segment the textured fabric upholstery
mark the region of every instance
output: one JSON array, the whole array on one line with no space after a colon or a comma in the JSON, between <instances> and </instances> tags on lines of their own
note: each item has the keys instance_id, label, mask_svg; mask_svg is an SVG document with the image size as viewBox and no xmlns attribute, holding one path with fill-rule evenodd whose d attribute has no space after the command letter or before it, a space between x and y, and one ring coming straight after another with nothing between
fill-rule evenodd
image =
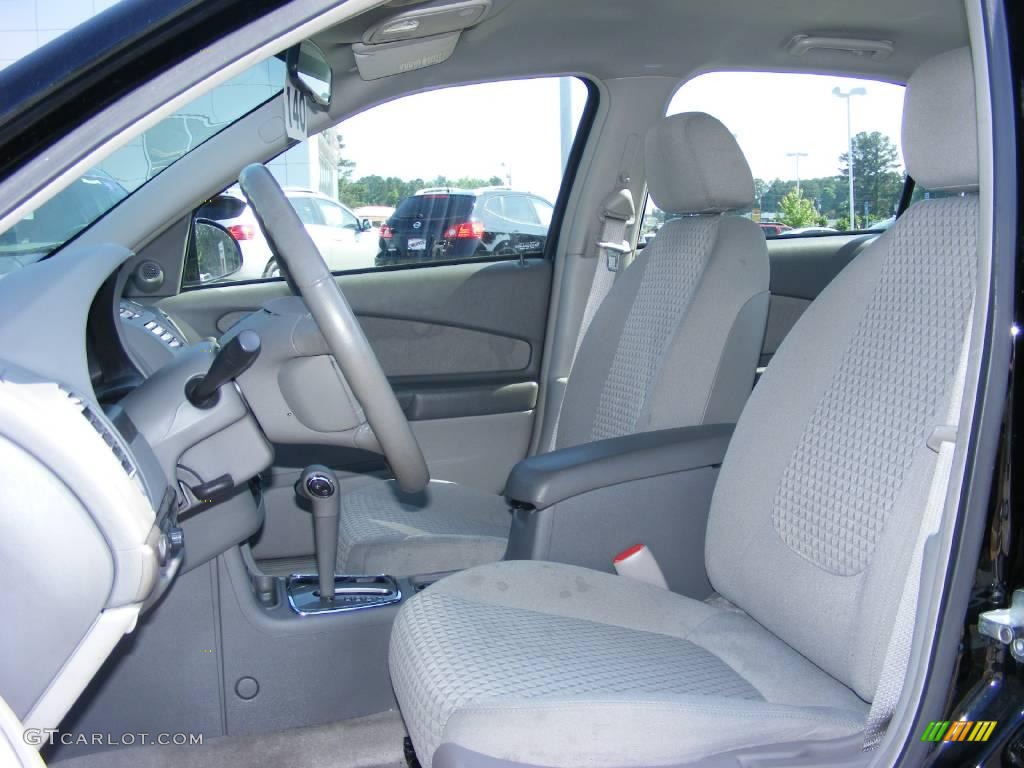
<instances>
[{"instance_id":1,"label":"textured fabric upholstery","mask_svg":"<svg viewBox=\"0 0 1024 768\"><path fill-rule=\"evenodd\" d=\"M432 481L423 493L407 494L400 491L393 481L369 483L343 496L339 528L338 569L347 573L385 573L393 575L412 575L445 571L495 561L504 555L512 517L503 498L490 493L451 483Z\"/></svg>"},{"instance_id":2,"label":"textured fabric upholstery","mask_svg":"<svg viewBox=\"0 0 1024 768\"><path fill-rule=\"evenodd\" d=\"M645 144L645 161L648 189L653 200L663 211L674 213L719 213L750 208L754 200L754 189L751 171L734 137L720 121L704 113L684 113L665 118L657 122L648 132Z\"/></svg>"},{"instance_id":3,"label":"textured fabric upholstery","mask_svg":"<svg viewBox=\"0 0 1024 768\"><path fill-rule=\"evenodd\" d=\"M669 222L618 278L597 311L582 342L567 385L556 438L557 448L650 430L737 420L752 387L767 314L769 271L766 242L757 224L736 215L691 215ZM433 490L429 502L398 503L391 489L372 487L343 500L339 561L343 570L408 574L461 569L502 557L510 520L502 499L468 488L452 486ZM716 120L702 113L665 118L663 128L653 128L648 142L660 152L683 151L722 161L717 175L737 174L749 183L750 171L731 134ZM712 173L709 164L701 172Z\"/></svg>"},{"instance_id":4,"label":"textured fabric upholstery","mask_svg":"<svg viewBox=\"0 0 1024 768\"><path fill-rule=\"evenodd\" d=\"M552 766L673 765L754 746L849 736L861 732L877 684L927 501L936 455L926 444L934 428L946 422L977 278L979 202L976 195L917 202L840 274L802 316L779 348L739 419L714 492L706 540L706 569L719 598L701 603L619 577L556 564L511 562L481 566L442 580L401 608L392 637L390 662L395 691L418 756L427 768L446 743L511 762ZM969 74L969 60L960 55L924 65L918 103L940 104L932 89L957 88ZM935 122L959 119L962 100L952 98ZM929 157L948 140L943 128L918 157ZM918 113L908 103L907 120Z\"/></svg>"},{"instance_id":5,"label":"textured fabric upholstery","mask_svg":"<svg viewBox=\"0 0 1024 768\"><path fill-rule=\"evenodd\" d=\"M706 542L708 570L713 587L806 656L868 699L873 695L927 492L935 455L925 444L932 430L943 420L975 286L977 221L976 196L922 201L914 206L828 286L791 331L758 384L738 424L716 486ZM828 606L828 610L808 611L807 605ZM758 563L758 568L737 567L737 563Z\"/></svg>"},{"instance_id":6,"label":"textured fabric upholstery","mask_svg":"<svg viewBox=\"0 0 1024 768\"><path fill-rule=\"evenodd\" d=\"M686 217L666 223L651 242L617 280L595 316L582 343L567 384L556 439L557 448L649 430L737 420L752 386L767 313L769 271L766 244L760 229L748 219L727 215Z\"/></svg>"},{"instance_id":7,"label":"textured fabric upholstery","mask_svg":"<svg viewBox=\"0 0 1024 768\"><path fill-rule=\"evenodd\" d=\"M713 248L720 222L719 216L702 216L667 222L651 244L653 251L645 261L639 287L632 301L609 369L603 383L590 439L597 440L633 433L637 428L637 419L645 403L648 392L661 364L665 351L689 305Z\"/></svg>"},{"instance_id":8,"label":"textured fabric upholstery","mask_svg":"<svg viewBox=\"0 0 1024 768\"><path fill-rule=\"evenodd\" d=\"M856 733L868 709L855 695L774 638L742 612L695 601L640 583L571 566L532 562L504 562L475 569L442 580L411 600L398 617L391 640L391 670L396 692L420 761L428 768L436 747L447 741L493 756L538 765L564 766L599 765L647 764L696 759L717 749L716 744L757 743L767 736L782 741L816 733L822 738ZM772 662L768 669L750 663L753 658Z\"/></svg>"},{"instance_id":9,"label":"textured fabric upholstery","mask_svg":"<svg viewBox=\"0 0 1024 768\"><path fill-rule=\"evenodd\" d=\"M962 48L938 56L921 66L908 81L905 97L902 143L905 162L908 172L918 185L926 189L954 191L975 191L978 187L978 153L975 90L970 50Z\"/></svg>"}]
</instances>

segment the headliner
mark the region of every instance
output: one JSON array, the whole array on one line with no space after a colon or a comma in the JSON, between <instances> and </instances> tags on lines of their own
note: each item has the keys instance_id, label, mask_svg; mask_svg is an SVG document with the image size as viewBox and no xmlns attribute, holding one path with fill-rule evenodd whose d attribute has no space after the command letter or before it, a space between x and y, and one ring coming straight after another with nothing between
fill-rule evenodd
<instances>
[{"instance_id":1,"label":"headliner","mask_svg":"<svg viewBox=\"0 0 1024 768\"><path fill-rule=\"evenodd\" d=\"M601 78L660 75L683 79L701 71L738 69L743 70L815 72L904 82L918 64L937 53L968 44L967 24L961 0L763 0L757 3L750 0L492 0L492 9L477 27L464 31L454 54L445 64L419 71L441 70L423 79L436 82L475 81L549 74L585 73ZM798 33L890 40L895 45L893 54L883 61L841 52L813 51L799 58L785 51L787 42ZM353 61L348 44L359 39L368 26L411 5L400 0L318 34L316 38L335 61L336 73L351 69ZM442 0L415 3L421 7L447 4ZM415 72L387 79L418 80Z\"/></svg>"}]
</instances>

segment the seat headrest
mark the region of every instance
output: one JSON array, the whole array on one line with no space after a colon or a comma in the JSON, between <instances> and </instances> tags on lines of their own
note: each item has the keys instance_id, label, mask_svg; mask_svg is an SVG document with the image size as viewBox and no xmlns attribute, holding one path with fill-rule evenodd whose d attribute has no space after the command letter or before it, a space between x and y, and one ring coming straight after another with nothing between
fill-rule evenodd
<instances>
[{"instance_id":1,"label":"seat headrest","mask_svg":"<svg viewBox=\"0 0 1024 768\"><path fill-rule=\"evenodd\" d=\"M666 117L658 121L647 133L645 148L645 160L649 192L657 206L665 212L678 214L715 213L750 208L754 200L754 187L750 168L734 137L720 121L705 113L691 112Z\"/></svg>"},{"instance_id":2,"label":"seat headrest","mask_svg":"<svg viewBox=\"0 0 1024 768\"><path fill-rule=\"evenodd\" d=\"M975 92L973 68L969 49L965 47L940 54L919 66L907 83L903 114L902 133L903 155L908 172L918 185L926 189L952 191L975 191L978 187L979 175Z\"/></svg>"}]
</instances>

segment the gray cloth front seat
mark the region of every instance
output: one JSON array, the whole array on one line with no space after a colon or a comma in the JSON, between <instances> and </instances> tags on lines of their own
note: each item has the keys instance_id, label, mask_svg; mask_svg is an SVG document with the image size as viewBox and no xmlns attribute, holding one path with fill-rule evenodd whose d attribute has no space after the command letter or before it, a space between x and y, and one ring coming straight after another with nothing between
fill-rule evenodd
<instances>
[{"instance_id":1,"label":"gray cloth front seat","mask_svg":"<svg viewBox=\"0 0 1024 768\"><path fill-rule=\"evenodd\" d=\"M767 316L769 268L765 238L753 221L727 213L751 207L754 193L751 172L732 134L718 120L699 112L663 118L648 133L645 150L650 195L662 210L682 217L665 223L657 235L617 279L593 319L582 342L568 382L558 426L556 448L655 429L736 421L751 390ZM407 575L456 570L501 559L512 519L502 496L461 485L433 482L423 494L402 495L393 483L373 482L342 497L338 568L344 572Z\"/></svg>"},{"instance_id":2,"label":"gray cloth front seat","mask_svg":"<svg viewBox=\"0 0 1024 768\"><path fill-rule=\"evenodd\" d=\"M720 597L704 603L617 576L559 564L523 561L487 564L443 579L405 603L395 622L389 663L397 699L421 764L426 768L505 765L622 767L691 765L723 753L791 742L837 739L855 753L876 688L926 502L936 455L926 444L935 426L945 424L976 284L978 216L975 104L970 53L963 48L922 64L907 86L902 143L909 172L924 188L965 193L916 203L832 282L791 331L751 396L734 433L713 497L706 540L706 570Z\"/></svg>"}]
</instances>

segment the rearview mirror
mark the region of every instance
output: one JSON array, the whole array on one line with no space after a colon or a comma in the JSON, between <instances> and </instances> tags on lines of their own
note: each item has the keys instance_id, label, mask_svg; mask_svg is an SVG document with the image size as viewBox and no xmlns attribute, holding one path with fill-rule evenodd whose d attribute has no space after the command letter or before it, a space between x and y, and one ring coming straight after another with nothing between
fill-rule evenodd
<instances>
[{"instance_id":1,"label":"rearview mirror","mask_svg":"<svg viewBox=\"0 0 1024 768\"><path fill-rule=\"evenodd\" d=\"M295 86L311 97L314 103L322 107L330 106L332 83L332 71L324 53L316 44L306 40L289 50L286 58L289 77Z\"/></svg>"},{"instance_id":2,"label":"rearview mirror","mask_svg":"<svg viewBox=\"0 0 1024 768\"><path fill-rule=\"evenodd\" d=\"M242 265L242 255L240 245L225 227L211 220L197 217L193 223L193 229L187 256L185 261L182 285L188 287L209 284L226 278L238 272Z\"/></svg>"}]
</instances>

